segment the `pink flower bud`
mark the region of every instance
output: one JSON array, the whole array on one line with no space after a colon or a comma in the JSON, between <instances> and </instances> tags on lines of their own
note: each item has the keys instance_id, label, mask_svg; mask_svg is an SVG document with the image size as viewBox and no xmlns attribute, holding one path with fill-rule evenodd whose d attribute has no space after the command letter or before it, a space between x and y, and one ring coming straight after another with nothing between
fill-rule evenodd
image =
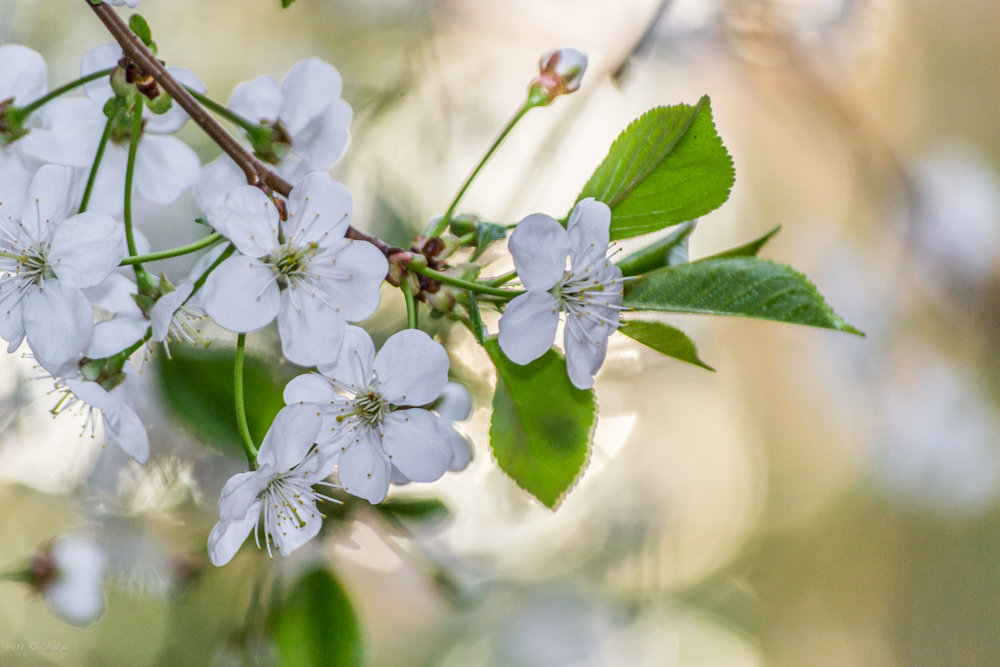
<instances>
[{"instance_id":1,"label":"pink flower bud","mask_svg":"<svg viewBox=\"0 0 1000 667\"><path fill-rule=\"evenodd\" d=\"M579 88L588 63L587 56L574 48L563 48L544 55L541 59L539 65L540 75L532 81L529 88L529 97L540 105L547 105L557 96L574 92Z\"/></svg>"}]
</instances>

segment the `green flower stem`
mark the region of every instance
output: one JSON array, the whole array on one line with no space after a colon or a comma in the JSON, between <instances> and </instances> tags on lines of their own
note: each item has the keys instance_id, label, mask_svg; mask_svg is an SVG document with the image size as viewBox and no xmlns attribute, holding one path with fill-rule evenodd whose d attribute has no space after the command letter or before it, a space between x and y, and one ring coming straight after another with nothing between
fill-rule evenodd
<instances>
[{"instance_id":1,"label":"green flower stem","mask_svg":"<svg viewBox=\"0 0 1000 667\"><path fill-rule=\"evenodd\" d=\"M132 200L135 165L137 150L142 131L142 119L143 101L142 96L136 96L136 100L132 111L133 117L126 169L124 199L124 221L127 246L129 258L138 256L134 238L132 216ZM142 267L141 263L134 263L133 266L140 294L149 294L153 292L155 282L150 274Z\"/></svg>"},{"instance_id":2,"label":"green flower stem","mask_svg":"<svg viewBox=\"0 0 1000 667\"><path fill-rule=\"evenodd\" d=\"M475 338L481 345L485 345L485 328L482 321L480 309L478 304L478 300L475 293L469 291L468 295L469 301L469 326Z\"/></svg>"},{"instance_id":3,"label":"green flower stem","mask_svg":"<svg viewBox=\"0 0 1000 667\"><path fill-rule=\"evenodd\" d=\"M429 238L439 236L447 227L451 220L457 206L464 195L485 164L515 126L527 112L536 105L529 98L519 109L510 120L474 169L460 189L444 214L430 233L425 236Z\"/></svg>"},{"instance_id":4,"label":"green flower stem","mask_svg":"<svg viewBox=\"0 0 1000 667\"><path fill-rule=\"evenodd\" d=\"M509 300L523 293L525 290L515 290L499 288L480 283L464 280L411 262L405 266L409 270L435 280L439 282L480 294L501 297L505 300Z\"/></svg>"},{"instance_id":5,"label":"green flower stem","mask_svg":"<svg viewBox=\"0 0 1000 667\"><path fill-rule=\"evenodd\" d=\"M113 121L110 117L105 125L88 178L82 198L78 213L82 213L86 211L96 178L97 173L112 130Z\"/></svg>"},{"instance_id":6,"label":"green flower stem","mask_svg":"<svg viewBox=\"0 0 1000 667\"><path fill-rule=\"evenodd\" d=\"M199 240L186 245L170 249L142 255L131 256L122 260L119 266L125 266L144 263L179 256L197 251L216 244L225 238L219 233L215 232Z\"/></svg>"},{"instance_id":7,"label":"green flower stem","mask_svg":"<svg viewBox=\"0 0 1000 667\"><path fill-rule=\"evenodd\" d=\"M517 277L517 273L515 269L509 272L490 280L486 281L486 284L496 287L505 284L510 281Z\"/></svg>"},{"instance_id":8,"label":"green flower stem","mask_svg":"<svg viewBox=\"0 0 1000 667\"><path fill-rule=\"evenodd\" d=\"M189 87L184 86L194 99L213 112L240 127L250 134L259 134L266 131L262 126L252 121L237 114L221 104Z\"/></svg>"},{"instance_id":9,"label":"green flower stem","mask_svg":"<svg viewBox=\"0 0 1000 667\"><path fill-rule=\"evenodd\" d=\"M82 85L94 80L109 76L112 72L113 68L107 68L82 77L57 88L21 108L25 118L39 108L50 101Z\"/></svg>"},{"instance_id":10,"label":"green flower stem","mask_svg":"<svg viewBox=\"0 0 1000 667\"><path fill-rule=\"evenodd\" d=\"M244 382L243 375L244 363L245 333L238 333L234 373L234 392L237 423L246 455L251 469L257 469L257 457L258 451L254 444L247 421L244 398Z\"/></svg>"},{"instance_id":11,"label":"green flower stem","mask_svg":"<svg viewBox=\"0 0 1000 667\"><path fill-rule=\"evenodd\" d=\"M417 329L417 305L409 281L404 279L401 284L401 289L404 295L407 313L407 327L411 329Z\"/></svg>"}]
</instances>

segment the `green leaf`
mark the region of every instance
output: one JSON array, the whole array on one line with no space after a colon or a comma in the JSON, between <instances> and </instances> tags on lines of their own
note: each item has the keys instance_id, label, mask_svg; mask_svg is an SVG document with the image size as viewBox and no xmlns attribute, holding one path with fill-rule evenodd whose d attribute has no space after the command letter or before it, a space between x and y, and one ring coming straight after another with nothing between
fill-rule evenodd
<instances>
[{"instance_id":1,"label":"green leaf","mask_svg":"<svg viewBox=\"0 0 1000 667\"><path fill-rule=\"evenodd\" d=\"M139 14L132 14L129 19L129 27L147 47L151 46L153 42L150 28L147 21Z\"/></svg>"},{"instance_id":2,"label":"green leaf","mask_svg":"<svg viewBox=\"0 0 1000 667\"><path fill-rule=\"evenodd\" d=\"M490 431L490 444L499 467L521 487L551 509L555 509L582 473L589 456L591 438L596 422L596 404L592 390L580 390L570 383L564 358L551 349L538 359L524 366L513 363L502 352L495 337L486 341L485 348L496 367L497 377Z\"/></svg>"},{"instance_id":3,"label":"green leaf","mask_svg":"<svg viewBox=\"0 0 1000 667\"><path fill-rule=\"evenodd\" d=\"M622 260L616 263L621 270L624 276L633 276L676 264L687 262L687 240L695 228L696 221L692 220L682 223L678 228L662 239L631 254Z\"/></svg>"},{"instance_id":4,"label":"green leaf","mask_svg":"<svg viewBox=\"0 0 1000 667\"><path fill-rule=\"evenodd\" d=\"M241 439L236 425L233 377L234 371L235 347L213 345L208 349L176 344L171 347L172 360L161 356L154 367L167 406L174 418L202 442L238 454L242 452ZM286 378L278 377L273 370L274 364L258 356L247 354L244 360L244 383L248 423L251 434L259 446L278 411L285 405L282 394Z\"/></svg>"},{"instance_id":5,"label":"green leaf","mask_svg":"<svg viewBox=\"0 0 1000 667\"><path fill-rule=\"evenodd\" d=\"M695 106L681 105L654 108L630 124L613 143L607 156L592 176L577 199L593 197L608 204L612 211L611 239L621 239L651 232L707 214L726 201L735 179L732 161L714 126L709 100L706 95Z\"/></svg>"},{"instance_id":6,"label":"green leaf","mask_svg":"<svg viewBox=\"0 0 1000 667\"><path fill-rule=\"evenodd\" d=\"M276 644L283 663L287 665L327 665L331 667L362 666L365 662L364 643L358 617L348 596L333 574L324 568L317 568L300 577L288 597L272 611L270 622L271 636Z\"/></svg>"},{"instance_id":7,"label":"green leaf","mask_svg":"<svg viewBox=\"0 0 1000 667\"><path fill-rule=\"evenodd\" d=\"M387 499L373 508L394 524L414 524L424 527L435 527L441 525L450 518L450 509L441 499L433 497L416 498L412 497Z\"/></svg>"},{"instance_id":8,"label":"green leaf","mask_svg":"<svg viewBox=\"0 0 1000 667\"><path fill-rule=\"evenodd\" d=\"M756 256L764 245L772 239L781 229L781 224L774 228L762 236L749 242L733 248L703 258L697 261L735 257Z\"/></svg>"},{"instance_id":9,"label":"green leaf","mask_svg":"<svg viewBox=\"0 0 1000 667\"><path fill-rule=\"evenodd\" d=\"M699 358L695 343L681 330L662 322L638 320L627 320L619 328L620 332L649 347L663 354L714 372L714 369Z\"/></svg>"},{"instance_id":10,"label":"green leaf","mask_svg":"<svg viewBox=\"0 0 1000 667\"><path fill-rule=\"evenodd\" d=\"M485 222L479 222L476 229L477 234L476 245L476 250L470 258L470 262L476 260L487 248L493 242L505 238L507 234L507 229L505 225Z\"/></svg>"},{"instance_id":11,"label":"green leaf","mask_svg":"<svg viewBox=\"0 0 1000 667\"><path fill-rule=\"evenodd\" d=\"M741 316L834 329L862 335L863 333L839 317L805 276L784 265L749 257L734 257L718 259L708 259L657 270L627 284L625 288L624 304L638 310L649 310Z\"/></svg>"},{"instance_id":12,"label":"green leaf","mask_svg":"<svg viewBox=\"0 0 1000 667\"><path fill-rule=\"evenodd\" d=\"M295 1L293 0L281 0L282 9L283 8L287 8Z\"/></svg>"}]
</instances>

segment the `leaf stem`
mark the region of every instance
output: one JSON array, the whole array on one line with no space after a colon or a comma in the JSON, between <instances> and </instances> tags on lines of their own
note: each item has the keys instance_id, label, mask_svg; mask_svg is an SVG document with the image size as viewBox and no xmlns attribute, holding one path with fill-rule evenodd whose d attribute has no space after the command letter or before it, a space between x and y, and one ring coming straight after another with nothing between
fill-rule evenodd
<instances>
[{"instance_id":1,"label":"leaf stem","mask_svg":"<svg viewBox=\"0 0 1000 667\"><path fill-rule=\"evenodd\" d=\"M134 174L137 151L142 132L142 123L143 97L138 94L132 110L133 118L126 167L125 179L124 206L123 214L127 247L129 257L134 257L138 255L134 238L132 214L132 202ZM154 288L154 282L151 275L142 267L141 263L132 263L138 286L141 294L151 294Z\"/></svg>"},{"instance_id":2,"label":"leaf stem","mask_svg":"<svg viewBox=\"0 0 1000 667\"><path fill-rule=\"evenodd\" d=\"M50 101L80 86L97 79L108 76L112 73L113 68L107 68L79 78L54 89L41 97L22 107L22 113L26 117L39 108Z\"/></svg>"},{"instance_id":3,"label":"leaf stem","mask_svg":"<svg viewBox=\"0 0 1000 667\"><path fill-rule=\"evenodd\" d=\"M78 213L82 213L86 211L93 188L96 181L96 176L111 133L113 121L110 117L106 123L96 151L95 157L92 165L81 201Z\"/></svg>"},{"instance_id":4,"label":"leaf stem","mask_svg":"<svg viewBox=\"0 0 1000 667\"><path fill-rule=\"evenodd\" d=\"M262 126L232 111L223 105L201 93L189 87L185 86L186 90L200 103L211 111L240 127L251 134L258 133L263 130Z\"/></svg>"},{"instance_id":5,"label":"leaf stem","mask_svg":"<svg viewBox=\"0 0 1000 667\"><path fill-rule=\"evenodd\" d=\"M220 233L215 232L199 240L185 245L170 249L142 255L131 256L122 260L119 266L125 266L155 261L178 256L194 252L213 245L224 239Z\"/></svg>"},{"instance_id":6,"label":"leaf stem","mask_svg":"<svg viewBox=\"0 0 1000 667\"><path fill-rule=\"evenodd\" d=\"M251 469L257 469L257 457L258 451L251 436L246 416L244 397L244 353L246 333L239 333L237 338L236 353L234 369L234 393L237 423L241 438L243 447Z\"/></svg>"},{"instance_id":7,"label":"leaf stem","mask_svg":"<svg viewBox=\"0 0 1000 667\"><path fill-rule=\"evenodd\" d=\"M448 208L431 232L425 236L432 237L439 236L447 227L451 220L455 210L460 201L485 164L494 153L510 132L526 113L536 105L528 99L512 117L461 187Z\"/></svg>"},{"instance_id":8,"label":"leaf stem","mask_svg":"<svg viewBox=\"0 0 1000 667\"><path fill-rule=\"evenodd\" d=\"M464 280L429 268L412 263L408 263L405 267L409 270L435 280L439 282L481 294L496 296L509 300L523 293L524 290L503 289L476 282Z\"/></svg>"},{"instance_id":9,"label":"leaf stem","mask_svg":"<svg viewBox=\"0 0 1000 667\"><path fill-rule=\"evenodd\" d=\"M404 295L407 313L407 327L413 329L417 329L417 305L409 281L404 279L401 283L400 287Z\"/></svg>"}]
</instances>

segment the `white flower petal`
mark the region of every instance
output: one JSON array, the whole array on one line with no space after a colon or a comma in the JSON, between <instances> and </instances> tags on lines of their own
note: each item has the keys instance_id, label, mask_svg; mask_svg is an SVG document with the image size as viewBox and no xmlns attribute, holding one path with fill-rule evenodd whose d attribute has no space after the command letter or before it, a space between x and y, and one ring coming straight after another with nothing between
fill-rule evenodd
<instances>
[{"instance_id":1,"label":"white flower petal","mask_svg":"<svg viewBox=\"0 0 1000 667\"><path fill-rule=\"evenodd\" d=\"M268 485L275 471L271 465L264 463L258 470L239 473L229 478L221 491L218 503L218 512L221 520L237 520L242 518L257 501L261 493Z\"/></svg>"},{"instance_id":2,"label":"white flower petal","mask_svg":"<svg viewBox=\"0 0 1000 667\"><path fill-rule=\"evenodd\" d=\"M275 519L267 525L268 534L282 556L287 556L316 536L321 528L322 524L322 516L312 500L300 499L291 510L277 511L271 515ZM294 501L290 499L286 501L289 505Z\"/></svg>"},{"instance_id":3,"label":"white flower petal","mask_svg":"<svg viewBox=\"0 0 1000 667\"><path fill-rule=\"evenodd\" d=\"M182 128L190 116L174 101L167 112L160 114L154 114L148 111L148 106L144 111L145 126L143 131L159 134L172 134ZM204 95L207 89L200 78L192 71L185 68L171 66L166 69L176 80L186 87Z\"/></svg>"},{"instance_id":4,"label":"white flower petal","mask_svg":"<svg viewBox=\"0 0 1000 667\"><path fill-rule=\"evenodd\" d=\"M246 185L246 179L239 167L226 155L222 155L215 160L202 168L200 175L194 185L194 192L197 200L202 210L207 211L208 207L232 189L242 185Z\"/></svg>"},{"instance_id":5,"label":"white flower petal","mask_svg":"<svg viewBox=\"0 0 1000 667\"><path fill-rule=\"evenodd\" d=\"M328 377L336 380L356 392L366 389L372 383L375 353L374 344L369 334L362 328L353 325L349 325L345 327L341 350L334 363L319 365L319 371Z\"/></svg>"},{"instance_id":6,"label":"white flower petal","mask_svg":"<svg viewBox=\"0 0 1000 667\"><path fill-rule=\"evenodd\" d=\"M109 143L107 146L95 179L88 207L88 211L104 212L113 216L120 216L123 210L124 192L124 179L126 171L127 157L127 147ZM86 170L80 170L80 181L87 178Z\"/></svg>"},{"instance_id":7,"label":"white flower petal","mask_svg":"<svg viewBox=\"0 0 1000 667\"><path fill-rule=\"evenodd\" d=\"M201 291L203 307L216 323L230 331L241 332L253 331L271 322L278 313L280 304L280 291L270 267L252 258L242 255L233 255L216 268L206 281Z\"/></svg>"},{"instance_id":8,"label":"white flower petal","mask_svg":"<svg viewBox=\"0 0 1000 667\"><path fill-rule=\"evenodd\" d=\"M312 403L328 404L340 398L334 390L333 386L329 379L318 373L307 373L295 377L286 384L283 393L283 399L287 405L295 404Z\"/></svg>"},{"instance_id":9,"label":"white flower petal","mask_svg":"<svg viewBox=\"0 0 1000 667\"><path fill-rule=\"evenodd\" d=\"M55 224L66 219L72 207L72 187L73 171L69 166L45 165L38 170L32 180L26 197L21 222L27 234L35 241L47 240Z\"/></svg>"},{"instance_id":10,"label":"white flower petal","mask_svg":"<svg viewBox=\"0 0 1000 667\"><path fill-rule=\"evenodd\" d=\"M449 365L448 355L443 347L424 332L416 329L406 329L395 334L388 339L375 357L374 364L379 390L384 398L393 404L418 406L430 403L440 395L446 385Z\"/></svg>"},{"instance_id":11,"label":"white flower petal","mask_svg":"<svg viewBox=\"0 0 1000 667\"><path fill-rule=\"evenodd\" d=\"M7 353L13 353L24 339L25 333L23 325L22 311L20 301L22 294L16 283L13 279L0 279L0 337L9 342Z\"/></svg>"},{"instance_id":12,"label":"white flower petal","mask_svg":"<svg viewBox=\"0 0 1000 667\"><path fill-rule=\"evenodd\" d=\"M241 185L230 190L222 197L216 200L206 211L209 222L217 230L231 240L242 253L250 257L262 257L268 254L278 246L279 215L272 201L260 189L247 185Z\"/></svg>"},{"instance_id":13,"label":"white flower petal","mask_svg":"<svg viewBox=\"0 0 1000 667\"><path fill-rule=\"evenodd\" d=\"M445 419L454 422L466 421L472 415L473 404L471 394L464 385L454 382L448 382L434 405L434 410Z\"/></svg>"},{"instance_id":14,"label":"white flower petal","mask_svg":"<svg viewBox=\"0 0 1000 667\"><path fill-rule=\"evenodd\" d=\"M277 316L283 354L289 361L302 366L312 366L330 363L336 359L340 350L346 323L343 317L328 305L307 286L291 287L282 291L280 308Z\"/></svg>"},{"instance_id":15,"label":"white flower petal","mask_svg":"<svg viewBox=\"0 0 1000 667\"><path fill-rule=\"evenodd\" d=\"M343 239L330 245L326 250L312 259L309 266L310 272L320 277L320 288L326 301L340 308L341 315L348 321L359 321L373 315L380 301L380 288L388 270L388 263L383 253L369 242Z\"/></svg>"},{"instance_id":16,"label":"white flower petal","mask_svg":"<svg viewBox=\"0 0 1000 667\"><path fill-rule=\"evenodd\" d=\"M138 292L137 286L131 279L120 273L112 272L99 284L83 290L90 303L111 313L141 316L141 311L133 298Z\"/></svg>"},{"instance_id":17,"label":"white flower petal","mask_svg":"<svg viewBox=\"0 0 1000 667\"><path fill-rule=\"evenodd\" d=\"M555 219L543 214L532 214L522 220L513 231L508 241L508 245L519 277L525 288L531 290L549 290L564 276L566 261L570 248L569 236L566 231Z\"/></svg>"},{"instance_id":18,"label":"white flower petal","mask_svg":"<svg viewBox=\"0 0 1000 667\"><path fill-rule=\"evenodd\" d=\"M239 115L255 123L265 120L272 121L278 117L283 97L281 90L274 78L269 75L263 75L248 82L239 84L234 90L227 104L228 108Z\"/></svg>"},{"instance_id":19,"label":"white flower petal","mask_svg":"<svg viewBox=\"0 0 1000 667\"><path fill-rule=\"evenodd\" d=\"M338 99L298 130L294 137L292 153L300 157L310 171L325 171L335 164L344 154L350 141L349 127L354 113L351 107L345 100Z\"/></svg>"},{"instance_id":20,"label":"white flower petal","mask_svg":"<svg viewBox=\"0 0 1000 667\"><path fill-rule=\"evenodd\" d=\"M92 310L83 293L79 289L63 287L57 280L48 280L41 289L34 289L23 297L21 301L23 324L28 342L35 354L49 363L56 364L62 363L82 353L90 338L92 326Z\"/></svg>"},{"instance_id":21,"label":"white flower petal","mask_svg":"<svg viewBox=\"0 0 1000 667\"><path fill-rule=\"evenodd\" d=\"M465 469L471 461L473 455L472 448L472 444L468 437L463 435L453 428L446 428L446 437L451 449L452 454L448 469L452 471L460 471Z\"/></svg>"},{"instance_id":22,"label":"white flower petal","mask_svg":"<svg viewBox=\"0 0 1000 667\"><path fill-rule=\"evenodd\" d=\"M595 262L604 260L609 243L609 233L611 218L610 208L604 203L591 198L586 198L577 203L570 215L567 227L571 245L571 261L575 269L583 261Z\"/></svg>"},{"instance_id":23,"label":"white flower petal","mask_svg":"<svg viewBox=\"0 0 1000 667\"><path fill-rule=\"evenodd\" d=\"M125 250L121 225L106 214L88 212L71 217L57 226L52 235L49 263L61 282L68 287L93 287L109 276L117 267L125 255Z\"/></svg>"},{"instance_id":24,"label":"white flower petal","mask_svg":"<svg viewBox=\"0 0 1000 667\"><path fill-rule=\"evenodd\" d=\"M89 50L82 58L80 72L81 78L98 71L116 66L123 54L120 45L116 42L109 42L97 46ZM110 76L106 76L87 83L83 86L87 97L102 104L114 94L110 82Z\"/></svg>"},{"instance_id":25,"label":"white flower petal","mask_svg":"<svg viewBox=\"0 0 1000 667\"><path fill-rule=\"evenodd\" d=\"M150 313L150 322L152 329L152 337L154 341L163 342L169 333L171 323L177 310L181 308L190 297L194 287L194 282L188 281L178 286L175 290L160 297L154 305Z\"/></svg>"},{"instance_id":26,"label":"white flower petal","mask_svg":"<svg viewBox=\"0 0 1000 667\"><path fill-rule=\"evenodd\" d=\"M44 58L37 52L25 46L14 44L0 45L0 62L4 63L0 74L0 101L13 97L19 107L35 100L46 92L47 82L47 68Z\"/></svg>"},{"instance_id":27,"label":"white flower petal","mask_svg":"<svg viewBox=\"0 0 1000 667\"><path fill-rule=\"evenodd\" d=\"M447 471L453 457L452 447L444 432L445 426L441 424L441 418L426 410L420 409L396 410L387 416L383 423L383 446L391 461L408 479L418 482L429 482L436 481Z\"/></svg>"},{"instance_id":28,"label":"white flower petal","mask_svg":"<svg viewBox=\"0 0 1000 667\"><path fill-rule=\"evenodd\" d=\"M281 87L283 101L278 114L293 136L311 120L340 98L343 83L340 74L334 66L318 58L314 57L299 62L289 70L282 82Z\"/></svg>"},{"instance_id":29,"label":"white flower petal","mask_svg":"<svg viewBox=\"0 0 1000 667\"><path fill-rule=\"evenodd\" d=\"M564 344L568 374L575 387L582 389L588 389L593 386L593 376L598 370L603 362L606 355L608 338L613 329L608 327L600 326L585 326L581 323L577 322L570 315L564 330Z\"/></svg>"},{"instance_id":30,"label":"white flower petal","mask_svg":"<svg viewBox=\"0 0 1000 667\"><path fill-rule=\"evenodd\" d=\"M558 322L558 303L552 295L544 291L530 291L516 297L507 305L499 322L498 342L505 355L513 362L524 365L538 358L550 349L555 339Z\"/></svg>"},{"instance_id":31,"label":"white flower petal","mask_svg":"<svg viewBox=\"0 0 1000 667\"><path fill-rule=\"evenodd\" d=\"M385 497L388 489L391 470L390 462L381 451L377 436L367 429L360 437L360 441L348 447L340 456L338 468L338 478L341 485L346 492L365 499L374 504L380 503Z\"/></svg>"},{"instance_id":32,"label":"white flower petal","mask_svg":"<svg viewBox=\"0 0 1000 667\"><path fill-rule=\"evenodd\" d=\"M135 183L138 190L144 197L156 204L165 205L173 203L184 191L195 183L201 168L201 162L194 150L181 140L171 136L160 136L147 133L143 135L137 150L135 169Z\"/></svg>"},{"instance_id":33,"label":"white flower petal","mask_svg":"<svg viewBox=\"0 0 1000 667\"><path fill-rule=\"evenodd\" d=\"M24 153L41 161L87 168L93 162L106 120L100 105L84 98L62 98L53 100L37 111L29 119L30 132L17 142Z\"/></svg>"},{"instance_id":34,"label":"white flower petal","mask_svg":"<svg viewBox=\"0 0 1000 667\"><path fill-rule=\"evenodd\" d=\"M218 567L226 564L232 559L248 536L255 525L259 515L261 502L256 499L246 510L245 514L236 519L221 520L213 527L208 539L208 550L211 562Z\"/></svg>"},{"instance_id":35,"label":"white flower petal","mask_svg":"<svg viewBox=\"0 0 1000 667\"><path fill-rule=\"evenodd\" d=\"M287 471L301 463L314 443L322 422L314 406L294 404L283 407L276 416L259 449L257 459L260 464L271 464L276 471Z\"/></svg>"},{"instance_id":36,"label":"white flower petal","mask_svg":"<svg viewBox=\"0 0 1000 667\"><path fill-rule=\"evenodd\" d=\"M103 411L105 433L108 438L139 463L145 463L149 454L149 445L148 436L144 424L132 408L111 394L117 405Z\"/></svg>"},{"instance_id":37,"label":"white flower petal","mask_svg":"<svg viewBox=\"0 0 1000 667\"><path fill-rule=\"evenodd\" d=\"M104 610L103 581L105 558L97 545L93 541L82 537L70 536L61 538L52 544L51 553L57 572L55 578L45 589L43 593L47 603L55 614L68 623L79 626L84 626L90 624L102 615Z\"/></svg>"},{"instance_id":38,"label":"white flower petal","mask_svg":"<svg viewBox=\"0 0 1000 667\"><path fill-rule=\"evenodd\" d=\"M85 356L92 359L99 359L114 355L130 346L143 337L149 328L150 322L140 315L138 316L123 316L101 321L93 325L93 330L90 342L85 351Z\"/></svg>"},{"instance_id":39,"label":"white flower petal","mask_svg":"<svg viewBox=\"0 0 1000 667\"><path fill-rule=\"evenodd\" d=\"M23 203L32 177L35 169L27 165L19 152L0 146L0 225L4 225L4 221L11 222L14 218L19 218L23 209Z\"/></svg>"},{"instance_id":40,"label":"white flower petal","mask_svg":"<svg viewBox=\"0 0 1000 667\"><path fill-rule=\"evenodd\" d=\"M288 240L300 246L312 242L318 243L320 247L325 247L344 236L349 223L353 207L351 195L343 184L333 181L325 172L313 172L293 188L288 199L288 220L282 224Z\"/></svg>"}]
</instances>

